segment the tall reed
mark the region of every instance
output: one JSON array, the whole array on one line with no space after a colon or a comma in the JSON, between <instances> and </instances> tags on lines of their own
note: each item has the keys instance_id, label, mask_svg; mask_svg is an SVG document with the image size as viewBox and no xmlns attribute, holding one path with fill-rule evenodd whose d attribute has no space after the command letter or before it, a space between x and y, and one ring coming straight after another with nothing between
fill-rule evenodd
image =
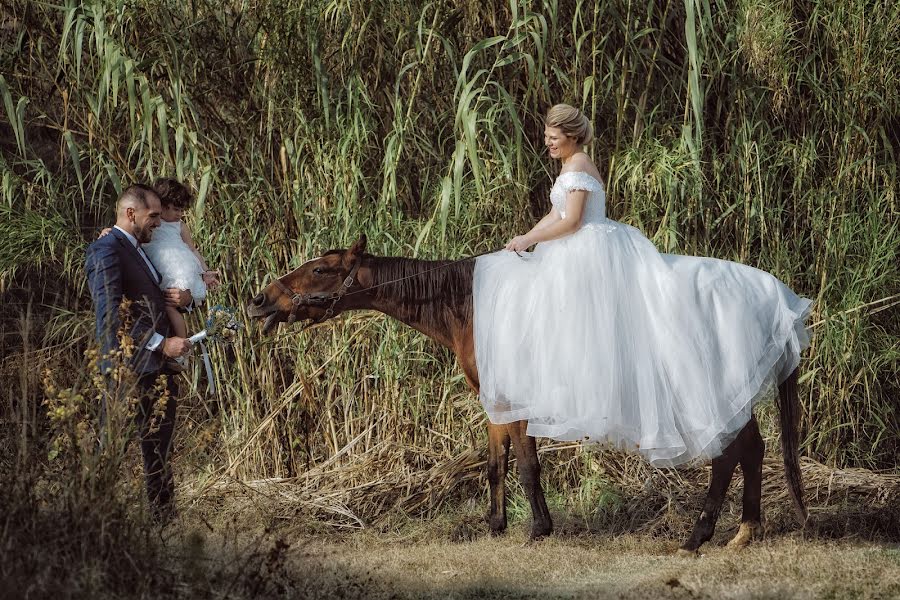
<instances>
[{"instance_id":1,"label":"tall reed","mask_svg":"<svg viewBox=\"0 0 900 600\"><path fill-rule=\"evenodd\" d=\"M53 4L5 0L0 32L0 211L0 280L4 299L2 361L7 388L4 418L26 444L45 432L36 363L75 366L90 337L92 314L81 265L84 247L112 217L112 201L124 184L166 175L186 180L198 193L189 222L208 262L221 268L226 286L211 302L241 306L274 275L366 233L373 253L425 257L459 257L500 246L546 211L553 167L542 153L542 114L550 104L564 100L586 109L598 136L590 150L607 182L610 216L640 227L662 250L739 260L774 273L800 293L815 299L815 338L802 366L804 452L835 464L897 469L900 422L900 255L897 160L900 9L893 2L867 0L825 4L799 0L743 0L739 2L590 3L579 0L465 2L309 2L266 0L253 4L110 0ZM268 339L247 334L232 347L212 350L220 395L207 397L199 369L185 398L193 435L203 430L207 454L196 448L196 477L296 477L364 434L351 453L375 451L381 443L409 449L408 462L391 468L422 469L482 443L483 414L446 350L382 316L359 313L302 335L287 329ZM562 487L572 484L570 468L550 472ZM21 335L21 318L42 323Z\"/></svg>"}]
</instances>

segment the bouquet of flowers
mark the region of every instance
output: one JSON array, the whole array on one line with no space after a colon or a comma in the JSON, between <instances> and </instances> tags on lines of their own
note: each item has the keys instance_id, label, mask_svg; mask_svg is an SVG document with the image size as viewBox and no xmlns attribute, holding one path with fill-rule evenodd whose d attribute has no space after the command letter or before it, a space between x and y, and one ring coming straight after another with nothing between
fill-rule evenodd
<instances>
[{"instance_id":1,"label":"bouquet of flowers","mask_svg":"<svg viewBox=\"0 0 900 600\"><path fill-rule=\"evenodd\" d=\"M242 328L242 324L237 321L235 309L219 305L215 305L209 309L209 311L206 323L206 328L190 337L189 341L194 344L207 339L214 341L233 342L237 336L237 332Z\"/></svg>"}]
</instances>

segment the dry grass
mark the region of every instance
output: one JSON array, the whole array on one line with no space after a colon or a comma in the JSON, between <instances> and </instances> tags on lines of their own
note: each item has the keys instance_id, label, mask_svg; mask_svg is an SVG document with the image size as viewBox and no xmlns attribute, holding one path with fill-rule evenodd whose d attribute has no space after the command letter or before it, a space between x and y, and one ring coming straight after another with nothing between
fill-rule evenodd
<instances>
[{"instance_id":1,"label":"dry grass","mask_svg":"<svg viewBox=\"0 0 900 600\"><path fill-rule=\"evenodd\" d=\"M612 534L581 531L564 532L537 543L529 543L524 529L515 529L499 539L485 535L460 543L451 542L450 530L459 515L445 512L438 519L426 522L404 519L388 531L320 532L313 523L301 519L287 527L261 529L245 528L245 537L236 543L268 557L263 592L291 598L740 598L890 598L900 594L900 548L864 541L826 541L805 539L799 534L777 535L737 553L712 543L699 558L674 557L675 542L641 534ZM189 534L192 548L202 546L204 559L220 563L217 553L235 546L235 541L209 531ZM245 523L259 512L247 511L242 519ZM178 548L182 538L175 537L172 546Z\"/></svg>"},{"instance_id":2,"label":"dry grass","mask_svg":"<svg viewBox=\"0 0 900 600\"><path fill-rule=\"evenodd\" d=\"M321 589L321 597L329 597L342 588L341 574L369 581L360 597L372 598L397 596L439 598L689 598L755 598L890 597L900 593L900 553L874 545L839 543L803 543L789 538L761 544L740 553L716 549L697 559L673 558L670 545L631 535L609 539L562 538L533 545L523 544L524 534L506 539L484 539L456 546L438 542L410 545L403 543L382 544L361 540L346 544L304 540L298 563L308 561L317 568L306 567L308 573L321 574L308 579L309 589ZM325 575L330 565L334 579Z\"/></svg>"},{"instance_id":3,"label":"dry grass","mask_svg":"<svg viewBox=\"0 0 900 600\"><path fill-rule=\"evenodd\" d=\"M381 448L356 455L347 447L329 463L313 469L299 477L248 481L210 480L204 485L183 490L199 506L213 499L241 496L254 505L263 506L274 519L290 520L298 516L340 529L388 528L401 514L437 515L444 506L462 497L477 498L484 485L485 449L465 451L428 469L416 470L402 467L404 460L416 455L415 448ZM603 465L604 477L597 484L564 491L549 490L551 506L564 513L563 527L600 528L617 533L636 532L686 538L702 504L709 478L710 466L670 470L653 469L631 455L611 450L587 451L566 443L547 443L540 448L546 462L558 469L569 460ZM815 536L832 537L862 535L900 541L900 475L875 473L864 469L833 469L807 458L801 462L805 494L812 515L806 530ZM763 468L763 496L772 530L792 529L791 507L780 460L766 459ZM530 516L518 491L514 471L510 479L513 497L510 501L513 520ZM737 474L724 512L739 515L742 483ZM484 508L487 500L472 501L473 507ZM464 529L454 534L464 538L472 537Z\"/></svg>"}]
</instances>

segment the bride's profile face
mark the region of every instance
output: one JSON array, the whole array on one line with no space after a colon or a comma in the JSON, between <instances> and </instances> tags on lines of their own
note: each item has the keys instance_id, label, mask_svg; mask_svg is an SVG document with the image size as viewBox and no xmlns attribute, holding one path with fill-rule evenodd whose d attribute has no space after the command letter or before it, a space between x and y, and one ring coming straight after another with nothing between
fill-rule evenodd
<instances>
[{"instance_id":1,"label":"bride's profile face","mask_svg":"<svg viewBox=\"0 0 900 600\"><path fill-rule=\"evenodd\" d=\"M564 160L578 151L578 145L574 139L564 134L560 128L547 126L544 132L544 142L549 154L551 158Z\"/></svg>"}]
</instances>

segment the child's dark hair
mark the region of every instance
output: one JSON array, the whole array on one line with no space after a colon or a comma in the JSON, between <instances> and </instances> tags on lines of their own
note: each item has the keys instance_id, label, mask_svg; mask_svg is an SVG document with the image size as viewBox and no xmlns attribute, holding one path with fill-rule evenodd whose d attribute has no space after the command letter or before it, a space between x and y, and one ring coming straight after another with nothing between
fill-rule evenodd
<instances>
[{"instance_id":1,"label":"child's dark hair","mask_svg":"<svg viewBox=\"0 0 900 600\"><path fill-rule=\"evenodd\" d=\"M189 189L184 185L174 179L168 178L159 178L154 182L153 187L161 202L164 207L169 207L173 206L185 210L189 208L193 202L194 198Z\"/></svg>"}]
</instances>

